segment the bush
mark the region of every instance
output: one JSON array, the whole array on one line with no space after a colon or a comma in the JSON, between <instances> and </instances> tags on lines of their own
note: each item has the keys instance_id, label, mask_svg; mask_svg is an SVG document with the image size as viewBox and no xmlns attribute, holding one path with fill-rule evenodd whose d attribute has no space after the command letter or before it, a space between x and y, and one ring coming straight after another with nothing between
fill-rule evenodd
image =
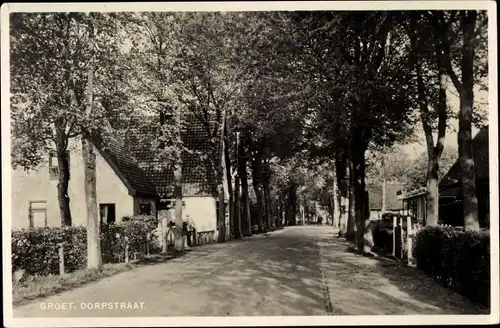
<instances>
[{"instance_id":1,"label":"bush","mask_svg":"<svg viewBox=\"0 0 500 328\"><path fill-rule=\"evenodd\" d=\"M12 271L24 270L28 274L34 274L36 273L45 275L59 272L59 264L58 243L64 243L64 251L65 267L68 272L83 268L86 264L86 231L85 227L73 227L53 228L43 227L45 228L24 229L12 231L12 239L11 243L12 251Z\"/></svg>"},{"instance_id":2,"label":"bush","mask_svg":"<svg viewBox=\"0 0 500 328\"><path fill-rule=\"evenodd\" d=\"M128 244L129 257L134 253L145 253L146 249L146 245L149 237L149 242L152 243L150 240L156 236L152 232L157 227L151 219L147 219L147 217L138 217L129 217L125 218L120 222L116 224L112 224L107 227L102 240L107 239L108 250L106 255L107 255L110 262L122 262L125 258L125 253L126 245Z\"/></svg>"},{"instance_id":3,"label":"bush","mask_svg":"<svg viewBox=\"0 0 500 328\"><path fill-rule=\"evenodd\" d=\"M33 274L46 275L59 273L59 264L58 243L64 243L65 270L69 272L84 268L87 260L87 241L86 228L82 226L76 227L68 227L23 229L12 231L12 272L24 270L26 274ZM124 262L126 245L128 242L130 258L134 253L145 254L148 237L150 245L156 245L155 240L156 236L152 232L157 226L156 218L152 217L138 216L125 218L122 222L103 226L100 233L101 247L103 262ZM157 247L152 247L149 251L157 251Z\"/></svg>"},{"instance_id":4,"label":"bush","mask_svg":"<svg viewBox=\"0 0 500 328\"><path fill-rule=\"evenodd\" d=\"M465 296L489 306L490 300L490 238L488 232L459 231L451 227L426 227L419 231L417 235L415 249L415 257L417 261L417 267L444 285L453 289Z\"/></svg>"},{"instance_id":5,"label":"bush","mask_svg":"<svg viewBox=\"0 0 500 328\"><path fill-rule=\"evenodd\" d=\"M390 254L392 253L393 245L393 230L391 229L376 229L373 234L374 245L375 245L379 252L383 254Z\"/></svg>"}]
</instances>

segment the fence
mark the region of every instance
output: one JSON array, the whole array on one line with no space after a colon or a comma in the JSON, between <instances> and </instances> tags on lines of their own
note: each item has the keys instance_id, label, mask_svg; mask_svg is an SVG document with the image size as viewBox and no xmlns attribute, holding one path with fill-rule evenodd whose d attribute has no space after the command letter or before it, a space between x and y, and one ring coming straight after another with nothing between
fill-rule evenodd
<instances>
[{"instance_id":1,"label":"fence","mask_svg":"<svg viewBox=\"0 0 500 328\"><path fill-rule=\"evenodd\" d=\"M421 226L418 222L413 222L413 218L411 216L405 217L397 216L393 216L393 248L392 255L396 258L407 261L409 266L416 266L416 261L413 255L414 246L417 233L420 230Z\"/></svg>"},{"instance_id":2,"label":"fence","mask_svg":"<svg viewBox=\"0 0 500 328\"><path fill-rule=\"evenodd\" d=\"M151 248L151 238L153 233L149 232L147 235L144 246L144 251L135 251L131 250L128 237L125 237L124 240L125 244L123 249L123 253L120 257L125 263L129 263L131 259L132 260L137 260L138 256L146 255L150 255L152 251ZM65 243L58 243L56 246L58 250L58 259L59 267L57 273L60 274L66 274L68 268L65 263ZM192 229L184 232L185 243L189 246L193 246L197 244L196 230ZM175 237L173 227L169 227L166 238L167 240L167 245L172 246L174 242ZM72 269L70 266L70 272ZM52 273L56 273L55 271Z\"/></svg>"}]
</instances>

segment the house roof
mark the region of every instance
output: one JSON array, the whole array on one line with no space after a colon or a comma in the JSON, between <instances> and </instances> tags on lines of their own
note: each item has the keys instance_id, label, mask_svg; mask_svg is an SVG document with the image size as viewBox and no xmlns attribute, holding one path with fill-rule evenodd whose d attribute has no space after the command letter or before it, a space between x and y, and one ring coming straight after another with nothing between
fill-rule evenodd
<instances>
[{"instance_id":1,"label":"house roof","mask_svg":"<svg viewBox=\"0 0 500 328\"><path fill-rule=\"evenodd\" d=\"M400 184L386 183L386 210L398 210L402 208L402 201L398 197L397 193L402 187ZM371 210L382 210L382 183L374 184L367 185L367 189L369 194L369 205Z\"/></svg>"},{"instance_id":2,"label":"house roof","mask_svg":"<svg viewBox=\"0 0 500 328\"><path fill-rule=\"evenodd\" d=\"M156 196L156 190L154 185L143 170L140 167L138 162L133 157L129 155L124 144L110 136L104 137L96 138L92 142L106 161L126 186L132 196Z\"/></svg>"},{"instance_id":3,"label":"house roof","mask_svg":"<svg viewBox=\"0 0 500 328\"><path fill-rule=\"evenodd\" d=\"M475 169L476 179L489 179L489 145L488 126L479 131L473 139L473 152L475 165ZM454 185L460 182L461 176L460 178L461 173L460 162L458 159L439 183L439 187L441 188Z\"/></svg>"},{"instance_id":4,"label":"house roof","mask_svg":"<svg viewBox=\"0 0 500 328\"><path fill-rule=\"evenodd\" d=\"M219 162L219 137L220 133L217 124L211 123L207 126L197 123L198 121L194 119L189 119L186 123L181 132L181 137L185 149L182 156L182 164L183 196L214 196L216 192L217 182L214 164ZM172 168L165 165L163 161L159 159L151 148L143 147L136 145L131 148L134 155L138 160L142 169L155 186L157 194L162 197L168 197L172 196L174 187L174 177Z\"/></svg>"}]
</instances>

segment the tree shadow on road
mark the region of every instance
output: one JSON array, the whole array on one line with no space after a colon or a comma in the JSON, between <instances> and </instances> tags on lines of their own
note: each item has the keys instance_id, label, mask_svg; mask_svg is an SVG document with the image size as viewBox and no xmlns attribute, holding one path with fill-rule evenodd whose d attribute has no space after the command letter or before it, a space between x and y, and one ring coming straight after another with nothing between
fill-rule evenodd
<instances>
[{"instance_id":1,"label":"tree shadow on road","mask_svg":"<svg viewBox=\"0 0 500 328\"><path fill-rule=\"evenodd\" d=\"M195 265L192 272L198 279L189 280L190 272L186 271L185 275L186 281L192 287L196 287L201 298L209 294L212 302L208 302L198 315L214 316L255 316L292 315L327 315L325 308L325 295L322 280L317 261L319 257L319 249L312 242L308 243L303 240L283 235L275 235L271 238L249 239L241 244L239 251L243 253L228 265L226 255L201 258L199 263ZM206 280L199 281L199 271L205 272Z\"/></svg>"},{"instance_id":2,"label":"tree shadow on road","mask_svg":"<svg viewBox=\"0 0 500 328\"><path fill-rule=\"evenodd\" d=\"M474 303L455 292L440 285L429 276L415 268L406 266L404 263L383 257L366 257L355 252L349 248L350 244L344 240L331 238L331 236L326 236L322 239L325 262L325 271L329 272L329 285L334 289L338 307L350 314L363 314L367 315L384 314L488 314L489 310L481 305Z\"/></svg>"}]
</instances>

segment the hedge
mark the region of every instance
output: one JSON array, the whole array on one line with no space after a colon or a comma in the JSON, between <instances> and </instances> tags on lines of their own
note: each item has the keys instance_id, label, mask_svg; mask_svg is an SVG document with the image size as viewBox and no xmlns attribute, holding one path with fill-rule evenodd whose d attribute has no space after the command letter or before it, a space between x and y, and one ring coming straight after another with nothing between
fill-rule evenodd
<instances>
[{"instance_id":1,"label":"hedge","mask_svg":"<svg viewBox=\"0 0 500 328\"><path fill-rule=\"evenodd\" d=\"M58 243L64 243L65 270L69 272L84 268L87 260L87 243L86 228L81 226L72 226L70 227L20 229L12 231L12 273L22 269L28 274L38 274L43 275L59 273L59 264ZM156 218L139 216L124 218L120 223L107 225L101 231L101 251L104 263L123 262L125 258L125 246L129 244L129 254L140 253L145 253L147 240L149 238L151 252L159 251L155 240L156 236L151 232L157 227Z\"/></svg>"},{"instance_id":2,"label":"hedge","mask_svg":"<svg viewBox=\"0 0 500 328\"><path fill-rule=\"evenodd\" d=\"M490 237L488 232L459 231L451 227L434 226L436 227L426 227L419 231L417 235L414 255L417 262L417 267L442 284L455 290L465 296L489 306L490 302Z\"/></svg>"},{"instance_id":3,"label":"hedge","mask_svg":"<svg viewBox=\"0 0 500 328\"><path fill-rule=\"evenodd\" d=\"M85 267L86 261L86 229L83 227L64 227L62 228L38 228L17 230L13 230L11 243L12 251L12 271L25 270L27 274L57 274L59 271L59 266L58 243L65 243L65 265L68 271L73 271Z\"/></svg>"}]
</instances>

